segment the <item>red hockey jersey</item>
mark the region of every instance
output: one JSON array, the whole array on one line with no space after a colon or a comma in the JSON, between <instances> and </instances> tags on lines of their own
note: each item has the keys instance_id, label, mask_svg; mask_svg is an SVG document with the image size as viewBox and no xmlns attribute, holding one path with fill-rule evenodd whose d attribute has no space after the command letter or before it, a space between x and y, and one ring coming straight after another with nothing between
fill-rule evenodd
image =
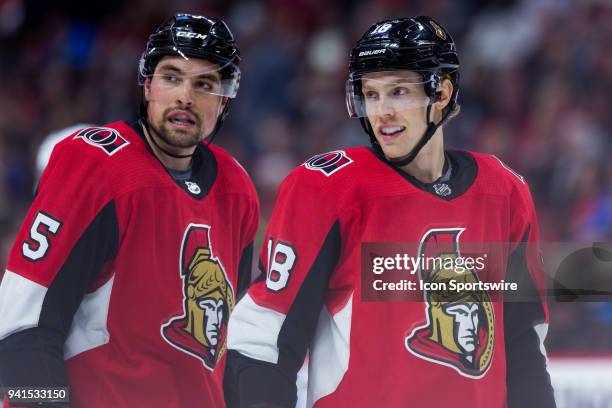
<instances>
[{"instance_id":1,"label":"red hockey jersey","mask_svg":"<svg viewBox=\"0 0 612 408\"><path fill-rule=\"evenodd\" d=\"M480 275L465 273L466 282L510 280L528 282L532 289L544 290L545 278L537 248L538 229L530 192L524 180L493 156L460 151L446 152L446 169L451 168L449 180L426 185L387 164L369 149L362 147L315 156L290 174L281 186L278 200L266 233L259 263L265 277L250 288L230 319L228 341L232 369L240 388L240 405L267 403L288 406L295 402L295 375L309 349L307 407L465 407L500 408L510 406L549 406L545 405L520 405L527 383L542 384L543 400L550 404L553 395L540 346L547 321L546 302L536 297L535 302L507 303L483 290L473 292L463 299L445 299L423 290L419 300L401 302L371 301L363 290L362 257L365 243L420 243L421 256L432 243L450 242L458 253L464 243L507 243L508 250ZM435 281L434 273L420 276L426 282Z\"/></svg>"},{"instance_id":2,"label":"red hockey jersey","mask_svg":"<svg viewBox=\"0 0 612 408\"><path fill-rule=\"evenodd\" d=\"M58 144L42 177L37 195L15 242L0 289L0 378L4 385L64 385L67 377L71 390L71 407L224 407L222 381L224 373L227 323L240 289L249 284L253 240L258 220L258 203L255 190L246 172L235 160L219 147L200 145L195 151L191 179L176 181L152 153L142 136L140 125L129 126L122 121L101 127L83 129Z\"/></svg>"}]
</instances>

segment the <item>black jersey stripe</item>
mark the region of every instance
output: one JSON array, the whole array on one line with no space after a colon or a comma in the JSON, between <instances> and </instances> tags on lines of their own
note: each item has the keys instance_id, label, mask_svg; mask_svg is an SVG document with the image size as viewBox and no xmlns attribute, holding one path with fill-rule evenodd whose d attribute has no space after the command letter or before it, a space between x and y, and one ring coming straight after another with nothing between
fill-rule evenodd
<instances>
[{"instance_id":1,"label":"black jersey stripe","mask_svg":"<svg viewBox=\"0 0 612 408\"><path fill-rule=\"evenodd\" d=\"M508 408L536 407L547 408L552 408L556 406L553 395L553 391L549 375L546 368L546 358L540 350L540 339L535 329L535 325L544 322L545 318L541 303L538 298L535 286L528 269L526 251L530 229L529 225L520 244L509 258L505 282L516 282L521 293L504 299L504 327L506 358L506 378L508 398Z\"/></svg>"}]
</instances>

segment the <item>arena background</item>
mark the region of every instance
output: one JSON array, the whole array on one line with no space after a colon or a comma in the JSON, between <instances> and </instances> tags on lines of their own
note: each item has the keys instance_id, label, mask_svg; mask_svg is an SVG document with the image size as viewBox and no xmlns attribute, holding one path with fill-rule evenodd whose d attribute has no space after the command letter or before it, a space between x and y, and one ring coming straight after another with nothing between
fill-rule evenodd
<instances>
[{"instance_id":1,"label":"arena background","mask_svg":"<svg viewBox=\"0 0 612 408\"><path fill-rule=\"evenodd\" d=\"M495 154L527 178L538 210L543 242L589 243L612 240L612 116L608 105L612 91L612 2L601 0L470 0L401 0L332 1L320 0L272 1L244 1L148 0L91 2L69 1L0 0L0 270L4 270L8 251L31 200L37 176L35 160L39 146L48 134L79 123L102 124L120 119L135 120L140 96L136 72L137 62L150 32L175 12L192 12L224 18L233 30L242 51L242 79L238 99L231 104L231 113L216 141L235 155L251 174L262 200L261 233L266 225L280 180L295 166L316 153L368 142L357 121L347 118L344 97L348 52L359 36L372 22L391 17L424 14L437 18L455 37L461 58L460 115L444 130L447 144ZM612 407L612 304L605 302L551 303L551 325L547 343L559 407Z\"/></svg>"}]
</instances>

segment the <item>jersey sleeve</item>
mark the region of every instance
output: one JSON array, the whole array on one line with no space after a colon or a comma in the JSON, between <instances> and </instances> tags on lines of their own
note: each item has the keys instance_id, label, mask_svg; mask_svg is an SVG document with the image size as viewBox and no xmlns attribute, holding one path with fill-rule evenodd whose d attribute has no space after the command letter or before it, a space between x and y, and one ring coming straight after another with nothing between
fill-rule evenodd
<instances>
[{"instance_id":1,"label":"jersey sleeve","mask_svg":"<svg viewBox=\"0 0 612 408\"><path fill-rule=\"evenodd\" d=\"M42 176L37 195L27 214L10 252L6 270L0 286L0 384L22 386L66 385L63 346L74 315L89 285L107 262L114 258L118 243L118 226L114 204L102 167L96 159L95 153L82 149L80 140L67 140L56 147L47 168Z\"/></svg>"},{"instance_id":2,"label":"jersey sleeve","mask_svg":"<svg viewBox=\"0 0 612 408\"><path fill-rule=\"evenodd\" d=\"M282 183L278 199L265 235L260 257L261 279L252 286L244 297L237 305L230 319L228 335L229 365L238 388L238 400L228 401L229 406L250 406L256 404L265 404L269 406L294 406L296 399L296 374L303 363L307 349L313 336L327 290L329 278L335 267L340 253L340 229L333 196L308 178L299 168Z\"/></svg>"},{"instance_id":3,"label":"jersey sleeve","mask_svg":"<svg viewBox=\"0 0 612 408\"><path fill-rule=\"evenodd\" d=\"M504 323L508 402L508 408L531 406L551 408L556 407L550 377L547 371L547 360L544 342L548 326L548 311L546 295L547 280L542 261L539 240L539 232L536 213L527 184L519 185L512 199L511 236L510 240L514 245L514 249L509 258L506 281L517 283L519 289L516 296L506 298L504 304Z\"/></svg>"}]
</instances>

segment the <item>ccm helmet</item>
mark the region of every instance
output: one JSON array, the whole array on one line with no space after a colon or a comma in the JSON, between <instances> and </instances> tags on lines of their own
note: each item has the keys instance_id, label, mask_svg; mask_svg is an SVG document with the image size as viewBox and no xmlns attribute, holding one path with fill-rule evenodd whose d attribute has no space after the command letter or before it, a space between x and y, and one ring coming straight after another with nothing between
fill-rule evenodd
<instances>
[{"instance_id":1,"label":"ccm helmet","mask_svg":"<svg viewBox=\"0 0 612 408\"><path fill-rule=\"evenodd\" d=\"M351 51L349 65L349 77L346 87L346 101L350 117L359 117L362 126L370 138L373 147L382 154L382 150L377 141L372 128L365 113L361 85L361 79L364 74L383 71L404 70L413 71L420 75L428 98L426 118L427 129L413 150L402 158L390 162L397 166L405 166L413 160L439 127L458 111L457 99L459 86L459 62L455 44L450 34L432 18L425 16L380 21L370 27ZM436 90L443 79L449 79L453 85L453 91L449 104L445 109L442 119L439 123L433 123L430 118L431 106L437 99Z\"/></svg>"},{"instance_id":2,"label":"ccm helmet","mask_svg":"<svg viewBox=\"0 0 612 408\"><path fill-rule=\"evenodd\" d=\"M179 56L186 59L193 58L205 59L218 65L222 83L216 94L232 99L236 97L238 91L241 73L239 68L240 56L233 34L223 21L215 18L188 14L178 14L159 27L149 38L145 49L140 58L138 74L140 86L144 84L146 78L153 75L157 64L164 56ZM223 111L218 117L216 125L209 138L210 143L227 115L229 104L229 99ZM146 117L146 106L144 103L141 110L141 116Z\"/></svg>"}]
</instances>

